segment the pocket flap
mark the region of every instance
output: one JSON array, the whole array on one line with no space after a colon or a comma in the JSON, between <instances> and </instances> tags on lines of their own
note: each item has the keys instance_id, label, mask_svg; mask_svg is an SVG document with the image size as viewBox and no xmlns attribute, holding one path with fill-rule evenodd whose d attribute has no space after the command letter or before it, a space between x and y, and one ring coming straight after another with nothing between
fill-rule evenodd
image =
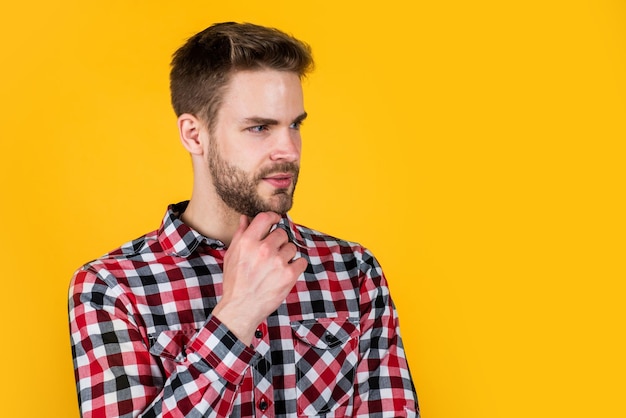
<instances>
[{"instance_id":1,"label":"pocket flap","mask_svg":"<svg viewBox=\"0 0 626 418\"><path fill-rule=\"evenodd\" d=\"M311 346L322 349L329 349L345 343L352 338L358 335L359 329L359 323L357 319L351 318L317 318L297 321L292 321L291 325L293 332L297 338Z\"/></svg>"}]
</instances>

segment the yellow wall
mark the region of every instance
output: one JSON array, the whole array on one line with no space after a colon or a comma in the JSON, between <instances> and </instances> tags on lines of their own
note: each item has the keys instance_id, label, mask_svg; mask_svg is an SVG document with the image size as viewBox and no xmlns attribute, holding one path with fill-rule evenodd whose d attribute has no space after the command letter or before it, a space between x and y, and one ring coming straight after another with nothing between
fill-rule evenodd
<instances>
[{"instance_id":1,"label":"yellow wall","mask_svg":"<svg viewBox=\"0 0 626 418\"><path fill-rule=\"evenodd\" d=\"M342 2L246 1L13 1L0 9L0 117L2 200L0 207L2 284L0 312L4 327L0 344L2 417L77 417L66 313L66 286L75 267L157 226L167 203L188 198L191 181L190 161L178 143L174 116L169 106L167 82L169 56L187 37L216 20L252 21L281 28L311 43L319 66L304 88L309 117L304 128L303 172L293 216L303 223L372 247L385 269L401 316L404 338L425 418L624 416L625 336L624 140L626 132L626 6L621 0L429 1Z\"/></svg>"}]
</instances>

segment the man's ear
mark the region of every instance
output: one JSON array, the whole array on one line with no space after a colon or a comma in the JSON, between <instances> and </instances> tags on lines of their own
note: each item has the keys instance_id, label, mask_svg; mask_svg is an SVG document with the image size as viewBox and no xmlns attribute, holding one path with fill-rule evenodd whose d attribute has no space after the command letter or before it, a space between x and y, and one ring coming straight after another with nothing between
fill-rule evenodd
<instances>
[{"instance_id":1,"label":"man's ear","mask_svg":"<svg viewBox=\"0 0 626 418\"><path fill-rule=\"evenodd\" d=\"M179 116L177 122L179 131L180 139L185 149L192 154L200 155L204 153L203 141L205 141L209 138L203 138L206 134L206 129L203 129L204 125L196 116L188 113L184 113Z\"/></svg>"}]
</instances>

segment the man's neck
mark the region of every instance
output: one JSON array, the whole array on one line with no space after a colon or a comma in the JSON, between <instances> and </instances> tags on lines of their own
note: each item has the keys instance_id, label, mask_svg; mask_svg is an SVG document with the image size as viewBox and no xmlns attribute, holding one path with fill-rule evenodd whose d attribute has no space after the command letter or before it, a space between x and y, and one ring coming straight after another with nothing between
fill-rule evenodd
<instances>
[{"instance_id":1,"label":"man's neck","mask_svg":"<svg viewBox=\"0 0 626 418\"><path fill-rule=\"evenodd\" d=\"M181 216L182 221L189 226L206 237L218 240L229 246L239 223L240 214L231 209L218 199L204 200L192 197L185 211Z\"/></svg>"}]
</instances>

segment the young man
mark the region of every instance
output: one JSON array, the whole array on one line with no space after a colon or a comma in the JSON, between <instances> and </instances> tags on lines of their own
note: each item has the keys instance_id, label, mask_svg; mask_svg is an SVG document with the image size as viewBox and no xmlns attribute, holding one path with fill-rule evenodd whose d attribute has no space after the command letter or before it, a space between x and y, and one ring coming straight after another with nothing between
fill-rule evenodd
<instances>
[{"instance_id":1,"label":"young man","mask_svg":"<svg viewBox=\"0 0 626 418\"><path fill-rule=\"evenodd\" d=\"M277 30L249 24L223 23L212 26L189 39L174 55L171 74L171 93L182 143L192 158L194 181L191 201L169 206L161 227L80 268L71 281L69 307L72 345L80 408L83 417L289 417L304 416L419 417L417 400L400 338L397 317L382 270L370 252L357 244L340 240L293 223L288 216L298 176L301 146L300 125L306 116L300 80L313 65L309 46Z\"/></svg>"}]
</instances>

